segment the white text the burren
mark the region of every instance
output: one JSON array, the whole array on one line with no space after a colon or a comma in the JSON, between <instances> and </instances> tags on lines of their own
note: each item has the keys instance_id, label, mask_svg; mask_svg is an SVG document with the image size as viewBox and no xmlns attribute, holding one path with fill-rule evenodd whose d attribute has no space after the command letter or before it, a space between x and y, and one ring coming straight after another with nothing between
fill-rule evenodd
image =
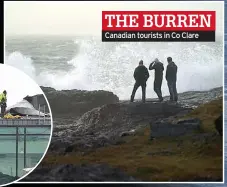
<instances>
[{"instance_id":1,"label":"white text the burren","mask_svg":"<svg viewBox=\"0 0 227 187\"><path fill-rule=\"evenodd\" d=\"M177 28L186 27L211 27L211 14L187 14L189 15L181 14L176 14L178 15L170 14L143 14L143 19L142 17L143 22L141 22L141 18L139 18L139 15L133 14L135 15L129 14L109 14L105 15L105 19L107 19L108 23L107 27L118 27L116 28L125 27L123 28L141 27L141 26L145 28L160 27L158 28L164 27L168 28L173 27ZM115 25L113 25L113 20L115 20ZM141 24L143 25L138 25Z\"/></svg>"}]
</instances>

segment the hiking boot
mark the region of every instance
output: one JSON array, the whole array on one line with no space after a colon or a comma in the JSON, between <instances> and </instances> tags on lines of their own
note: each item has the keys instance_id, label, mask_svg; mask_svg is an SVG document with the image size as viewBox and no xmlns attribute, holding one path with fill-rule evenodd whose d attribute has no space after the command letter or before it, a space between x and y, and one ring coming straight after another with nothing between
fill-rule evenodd
<instances>
[{"instance_id":1,"label":"hiking boot","mask_svg":"<svg viewBox=\"0 0 227 187\"><path fill-rule=\"evenodd\" d=\"M160 97L159 102L162 102L163 100L163 98L161 98Z\"/></svg>"}]
</instances>

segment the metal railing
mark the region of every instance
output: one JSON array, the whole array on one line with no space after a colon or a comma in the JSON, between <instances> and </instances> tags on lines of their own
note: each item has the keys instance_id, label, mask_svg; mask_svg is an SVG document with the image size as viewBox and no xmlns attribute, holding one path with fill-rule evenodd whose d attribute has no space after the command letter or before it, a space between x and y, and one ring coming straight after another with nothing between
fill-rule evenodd
<instances>
[{"instance_id":1,"label":"metal railing","mask_svg":"<svg viewBox=\"0 0 227 187\"><path fill-rule=\"evenodd\" d=\"M28 119L28 117L27 115L27 119L1 119L0 122L1 120L0 128L16 128L16 133L0 133L0 137L7 136L15 136L16 138L16 176L14 177L18 178L18 156L19 150L18 152L19 137L24 136L24 168L28 167L27 166L26 161L27 148L26 150L27 144L26 146L27 136L50 136L50 132L49 134L39 133L27 133L27 128L50 128L51 131L51 119L46 119L45 108L46 107L44 104L44 110L43 123L41 124L40 110L41 108L39 104L39 114L38 119L33 118ZM24 133L19 133L19 128L24 128ZM33 121L37 121L38 120L38 123L33 123ZM25 124L24 122L26 121L27 123ZM19 123L21 122L22 124Z\"/></svg>"},{"instance_id":2,"label":"metal railing","mask_svg":"<svg viewBox=\"0 0 227 187\"><path fill-rule=\"evenodd\" d=\"M24 156L24 168L28 167L27 166L26 161L26 157L27 151L26 146L27 136L50 136L50 134L36 133L27 133L27 128L51 128L51 125L17 125L19 124L15 125L15 124L13 125L0 125L0 128L16 128L16 133L1 133L0 136L15 136L16 138L16 176L14 177L18 178L18 157L19 149L18 151L19 138L20 136L24 136L24 152L23 150ZM19 128L24 128L24 133L19 133Z\"/></svg>"}]
</instances>

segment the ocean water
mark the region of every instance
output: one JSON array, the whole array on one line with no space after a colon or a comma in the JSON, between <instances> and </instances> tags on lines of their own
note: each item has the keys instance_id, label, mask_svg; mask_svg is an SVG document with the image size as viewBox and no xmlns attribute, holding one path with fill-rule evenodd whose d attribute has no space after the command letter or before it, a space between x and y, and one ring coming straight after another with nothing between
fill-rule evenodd
<instances>
[{"instance_id":1,"label":"ocean water","mask_svg":"<svg viewBox=\"0 0 227 187\"><path fill-rule=\"evenodd\" d=\"M6 38L5 48L6 52L5 63L17 67L25 72L33 78L40 85L53 87L56 89L74 89L97 90L101 89L111 91L120 97L120 99L129 99L134 83L133 72L140 59L144 59L144 63L147 67L153 59L157 57L167 66L166 58L171 55L179 68L178 79L178 91L181 92L191 90L204 90L219 86L222 86L223 56L223 41L218 41L214 43L129 43L102 43L99 37L58 37L54 36L26 37L14 37ZM157 97L153 90L153 80L154 72L150 71L150 77L147 84L147 97ZM168 94L167 84L163 80L163 94L166 95ZM136 98L141 98L141 91L137 91Z\"/></svg>"},{"instance_id":2,"label":"ocean water","mask_svg":"<svg viewBox=\"0 0 227 187\"><path fill-rule=\"evenodd\" d=\"M134 81L132 77L133 71L137 65L139 60L143 59L147 67L151 60L157 57L166 64L165 60L167 56L172 56L174 60L177 64L179 69L178 80L178 92L193 90L204 90L223 85L223 42L219 41L215 43L147 43L102 43L99 38L91 37L49 37L51 36L41 37L16 37L6 38L6 59L5 63L17 67L26 73L36 81L39 85L48 86L58 89L78 89L93 90L102 89L111 91L118 95L120 99L128 99L131 93ZM148 97L155 97L153 90L153 73L150 73L151 77L148 83L147 94ZM169 94L164 81L163 86L163 91L164 95ZM141 97L139 90L136 98ZM206 185L205 186L224 186L222 185ZM204 186L203 183L198 186ZM227 72L227 65L225 69ZM227 131L225 128L225 135Z\"/></svg>"},{"instance_id":3,"label":"ocean water","mask_svg":"<svg viewBox=\"0 0 227 187\"><path fill-rule=\"evenodd\" d=\"M131 93L134 82L132 76L134 69L138 64L139 60L142 59L147 67L153 59L157 57L162 61L166 68L166 57L171 56L178 66L179 70L178 77L178 92L193 90L205 90L223 85L223 42L220 40L214 43L122 43L102 43L100 38L94 37L61 36L56 37L52 36L19 36L6 38L5 49L5 63L11 65L20 69L26 73L36 81L39 85L52 87L56 89L75 89L96 90L101 89L111 91L119 96L120 99L128 99ZM147 97L156 97L153 91L153 72L149 72L151 76L148 82L147 91ZM188 186L219 187L226 186L226 184L199 184ZM168 90L165 81L163 83L163 94L167 96ZM142 97L139 90L136 95L136 99ZM227 63L225 60L225 73L227 73ZM225 150L227 150L227 143L226 138L225 143ZM227 135L227 129L225 126L225 135ZM227 119L227 113L225 113L225 119ZM227 178L227 172L225 172L225 178ZM187 186L185 185L173 185L176 186ZM227 167L227 161L224 166ZM225 153L225 161L227 156ZM225 51L227 48L225 44ZM227 82L227 75L225 79Z\"/></svg>"}]
</instances>

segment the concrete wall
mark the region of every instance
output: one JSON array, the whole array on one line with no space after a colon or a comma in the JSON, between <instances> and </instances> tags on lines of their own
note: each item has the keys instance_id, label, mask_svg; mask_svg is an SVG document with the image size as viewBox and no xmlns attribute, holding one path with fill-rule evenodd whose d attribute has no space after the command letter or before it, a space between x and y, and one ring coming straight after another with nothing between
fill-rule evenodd
<instances>
[{"instance_id":1,"label":"concrete wall","mask_svg":"<svg viewBox=\"0 0 227 187\"><path fill-rule=\"evenodd\" d=\"M48 105L44 96L42 95L44 94L38 94L40 95L31 96L27 96L25 99L31 103L37 111L38 109L39 111L39 106L40 104L40 109L43 113L44 111L44 106L45 108L45 113L49 113L49 110Z\"/></svg>"}]
</instances>

